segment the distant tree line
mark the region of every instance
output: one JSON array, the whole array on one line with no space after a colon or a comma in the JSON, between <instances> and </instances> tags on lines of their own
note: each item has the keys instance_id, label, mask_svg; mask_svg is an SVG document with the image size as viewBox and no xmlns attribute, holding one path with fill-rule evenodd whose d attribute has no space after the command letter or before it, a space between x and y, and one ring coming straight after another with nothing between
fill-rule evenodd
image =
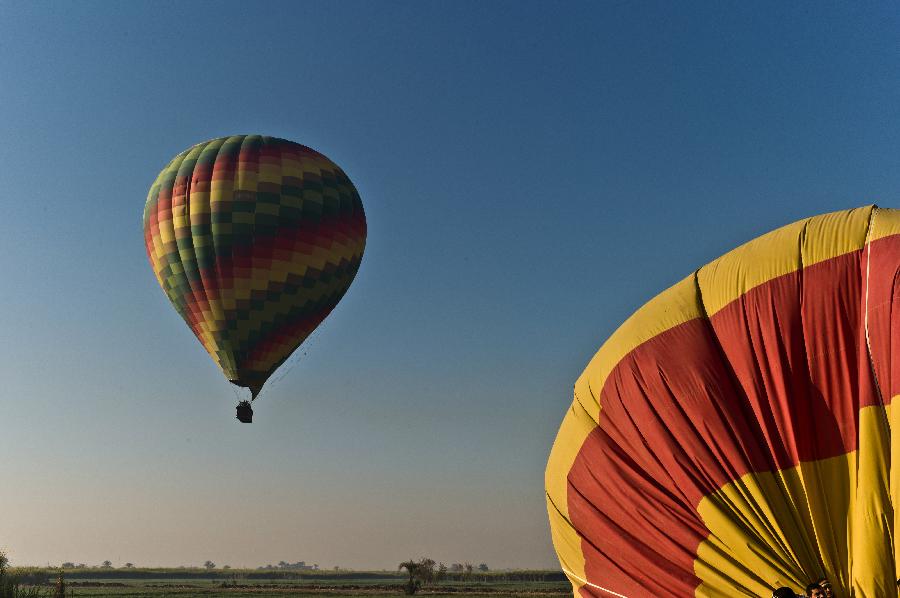
<instances>
[{"instance_id":1,"label":"distant tree line","mask_svg":"<svg viewBox=\"0 0 900 598\"><path fill-rule=\"evenodd\" d=\"M299 561L294 563L290 563L285 561L281 561L276 565L271 565L271 564L263 566L257 568L257 570L319 570L319 565L317 564L307 565L305 561ZM338 568L334 569L338 571Z\"/></svg>"},{"instance_id":2,"label":"distant tree line","mask_svg":"<svg viewBox=\"0 0 900 598\"><path fill-rule=\"evenodd\" d=\"M60 568L66 570L94 569L98 567L93 566L82 563L67 562L61 563ZM105 560L98 568L109 569L113 568L112 562L108 560ZM129 569L134 568L134 563L127 562L122 566Z\"/></svg>"},{"instance_id":3,"label":"distant tree line","mask_svg":"<svg viewBox=\"0 0 900 598\"><path fill-rule=\"evenodd\" d=\"M421 587L440 582L448 578L451 572L460 576L463 580L468 581L474 571L474 566L470 563L454 563L449 568L443 563L438 563L427 556L417 561L411 559L399 564L398 571L406 570L408 579L403 588L407 595L415 595ZM482 564L483 570L488 571L487 564Z\"/></svg>"},{"instance_id":4,"label":"distant tree line","mask_svg":"<svg viewBox=\"0 0 900 598\"><path fill-rule=\"evenodd\" d=\"M497 572L491 571L486 563L481 563L476 566L471 563L452 563L449 567L443 563L438 563L426 556L417 561L410 559L399 564L398 571L405 572L407 579L402 588L407 595L414 595L423 587L442 582L492 582L503 581L558 582L567 580L561 571L503 571Z\"/></svg>"}]
</instances>

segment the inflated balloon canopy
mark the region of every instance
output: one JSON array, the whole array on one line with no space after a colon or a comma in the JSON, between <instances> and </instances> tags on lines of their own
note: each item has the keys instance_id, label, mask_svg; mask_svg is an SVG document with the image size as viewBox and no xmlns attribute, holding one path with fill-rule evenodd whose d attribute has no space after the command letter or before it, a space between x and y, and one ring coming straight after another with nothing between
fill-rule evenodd
<instances>
[{"instance_id":1,"label":"inflated balloon canopy","mask_svg":"<svg viewBox=\"0 0 900 598\"><path fill-rule=\"evenodd\" d=\"M706 265L644 305L605 342L575 384L573 404L565 416L547 463L546 488L553 543L577 596L770 596L774 588L787 585L801 590L811 581L827 576L839 596L895 597L898 553L893 542L900 456L892 461L892 430L900 430L890 404L900 389L900 351L900 295L895 288L900 262L900 212L872 206L814 217L783 227L748 243Z\"/></svg>"},{"instance_id":2,"label":"inflated balloon canopy","mask_svg":"<svg viewBox=\"0 0 900 598\"><path fill-rule=\"evenodd\" d=\"M346 174L325 156L305 146L281 139L256 135L241 135L210 140L180 153L160 172L147 197L143 220L145 242L151 265L165 294L230 382L250 389L254 399L267 379L329 314L349 288L360 265L366 241L366 222L360 197Z\"/></svg>"}]
</instances>

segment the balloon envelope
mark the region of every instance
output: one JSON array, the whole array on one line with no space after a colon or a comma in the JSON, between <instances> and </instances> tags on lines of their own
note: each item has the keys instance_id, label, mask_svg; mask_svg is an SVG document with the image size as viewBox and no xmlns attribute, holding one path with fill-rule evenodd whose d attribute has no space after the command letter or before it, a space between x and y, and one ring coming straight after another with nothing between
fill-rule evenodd
<instances>
[{"instance_id":1,"label":"balloon envelope","mask_svg":"<svg viewBox=\"0 0 900 598\"><path fill-rule=\"evenodd\" d=\"M325 156L305 146L277 138L253 135L218 138L195 146L176 156L160 173L148 193L143 220L146 247L153 270L166 295L230 382L249 388L255 397L266 380L328 315L348 289L360 265L365 244L366 223L360 197L346 174Z\"/></svg>"},{"instance_id":2,"label":"balloon envelope","mask_svg":"<svg viewBox=\"0 0 900 598\"><path fill-rule=\"evenodd\" d=\"M546 492L554 547L576 593L585 596L769 596L773 589L787 584L799 590L820 577L827 577L841 596L895 596L897 553L893 542L900 456L892 459L892 430L900 430L891 406L900 384L900 310L900 296L895 287L900 269L900 212L868 207L805 219L754 240L703 267L641 307L602 346L574 385L574 400L561 425L546 468Z\"/></svg>"}]
</instances>

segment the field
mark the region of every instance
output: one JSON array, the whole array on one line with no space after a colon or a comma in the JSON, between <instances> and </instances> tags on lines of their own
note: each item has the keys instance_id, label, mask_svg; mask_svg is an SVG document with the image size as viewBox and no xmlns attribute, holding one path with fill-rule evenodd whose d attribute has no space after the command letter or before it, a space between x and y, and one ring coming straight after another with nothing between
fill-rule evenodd
<instances>
[{"instance_id":1,"label":"field","mask_svg":"<svg viewBox=\"0 0 900 598\"><path fill-rule=\"evenodd\" d=\"M170 596L182 598L225 596L229 598L301 597L332 598L351 596L370 598L404 597L403 587L408 577L395 572L325 572L291 571L167 569L78 569L63 571L67 597L91 598L110 597L159 598ZM536 598L561 598L571 594L571 587L560 572L546 571L479 572L466 576L449 574L446 579L423 586L416 595L435 596L494 598L529 596ZM11 572L20 575L23 582L41 590L42 596L53 596L59 569L24 569Z\"/></svg>"}]
</instances>

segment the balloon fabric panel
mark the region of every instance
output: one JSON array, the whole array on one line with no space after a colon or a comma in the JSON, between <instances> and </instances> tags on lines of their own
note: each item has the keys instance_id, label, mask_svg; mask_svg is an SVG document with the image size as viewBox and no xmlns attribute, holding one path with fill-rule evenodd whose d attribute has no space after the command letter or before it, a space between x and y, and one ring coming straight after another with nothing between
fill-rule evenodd
<instances>
[{"instance_id":1,"label":"balloon fabric panel","mask_svg":"<svg viewBox=\"0 0 900 598\"><path fill-rule=\"evenodd\" d=\"M251 135L216 139L195 146L175 157L160 173L149 192L144 213L145 240L151 265L164 292L227 378L257 394L268 377L328 315L348 289L360 265L365 244L366 224L360 197L347 176L328 158L305 146L277 138Z\"/></svg>"},{"instance_id":2,"label":"balloon fabric panel","mask_svg":"<svg viewBox=\"0 0 900 598\"><path fill-rule=\"evenodd\" d=\"M882 596L894 593L893 500L890 491L890 405L894 387L891 314L898 299L893 289L900 260L900 215L895 211L864 208L808 219L759 238L703 268L643 307L607 341L576 384L574 405L566 415L548 461L546 485L554 545L577 593L587 596L760 596L785 583L800 588L826 574L843 595Z\"/></svg>"}]
</instances>

